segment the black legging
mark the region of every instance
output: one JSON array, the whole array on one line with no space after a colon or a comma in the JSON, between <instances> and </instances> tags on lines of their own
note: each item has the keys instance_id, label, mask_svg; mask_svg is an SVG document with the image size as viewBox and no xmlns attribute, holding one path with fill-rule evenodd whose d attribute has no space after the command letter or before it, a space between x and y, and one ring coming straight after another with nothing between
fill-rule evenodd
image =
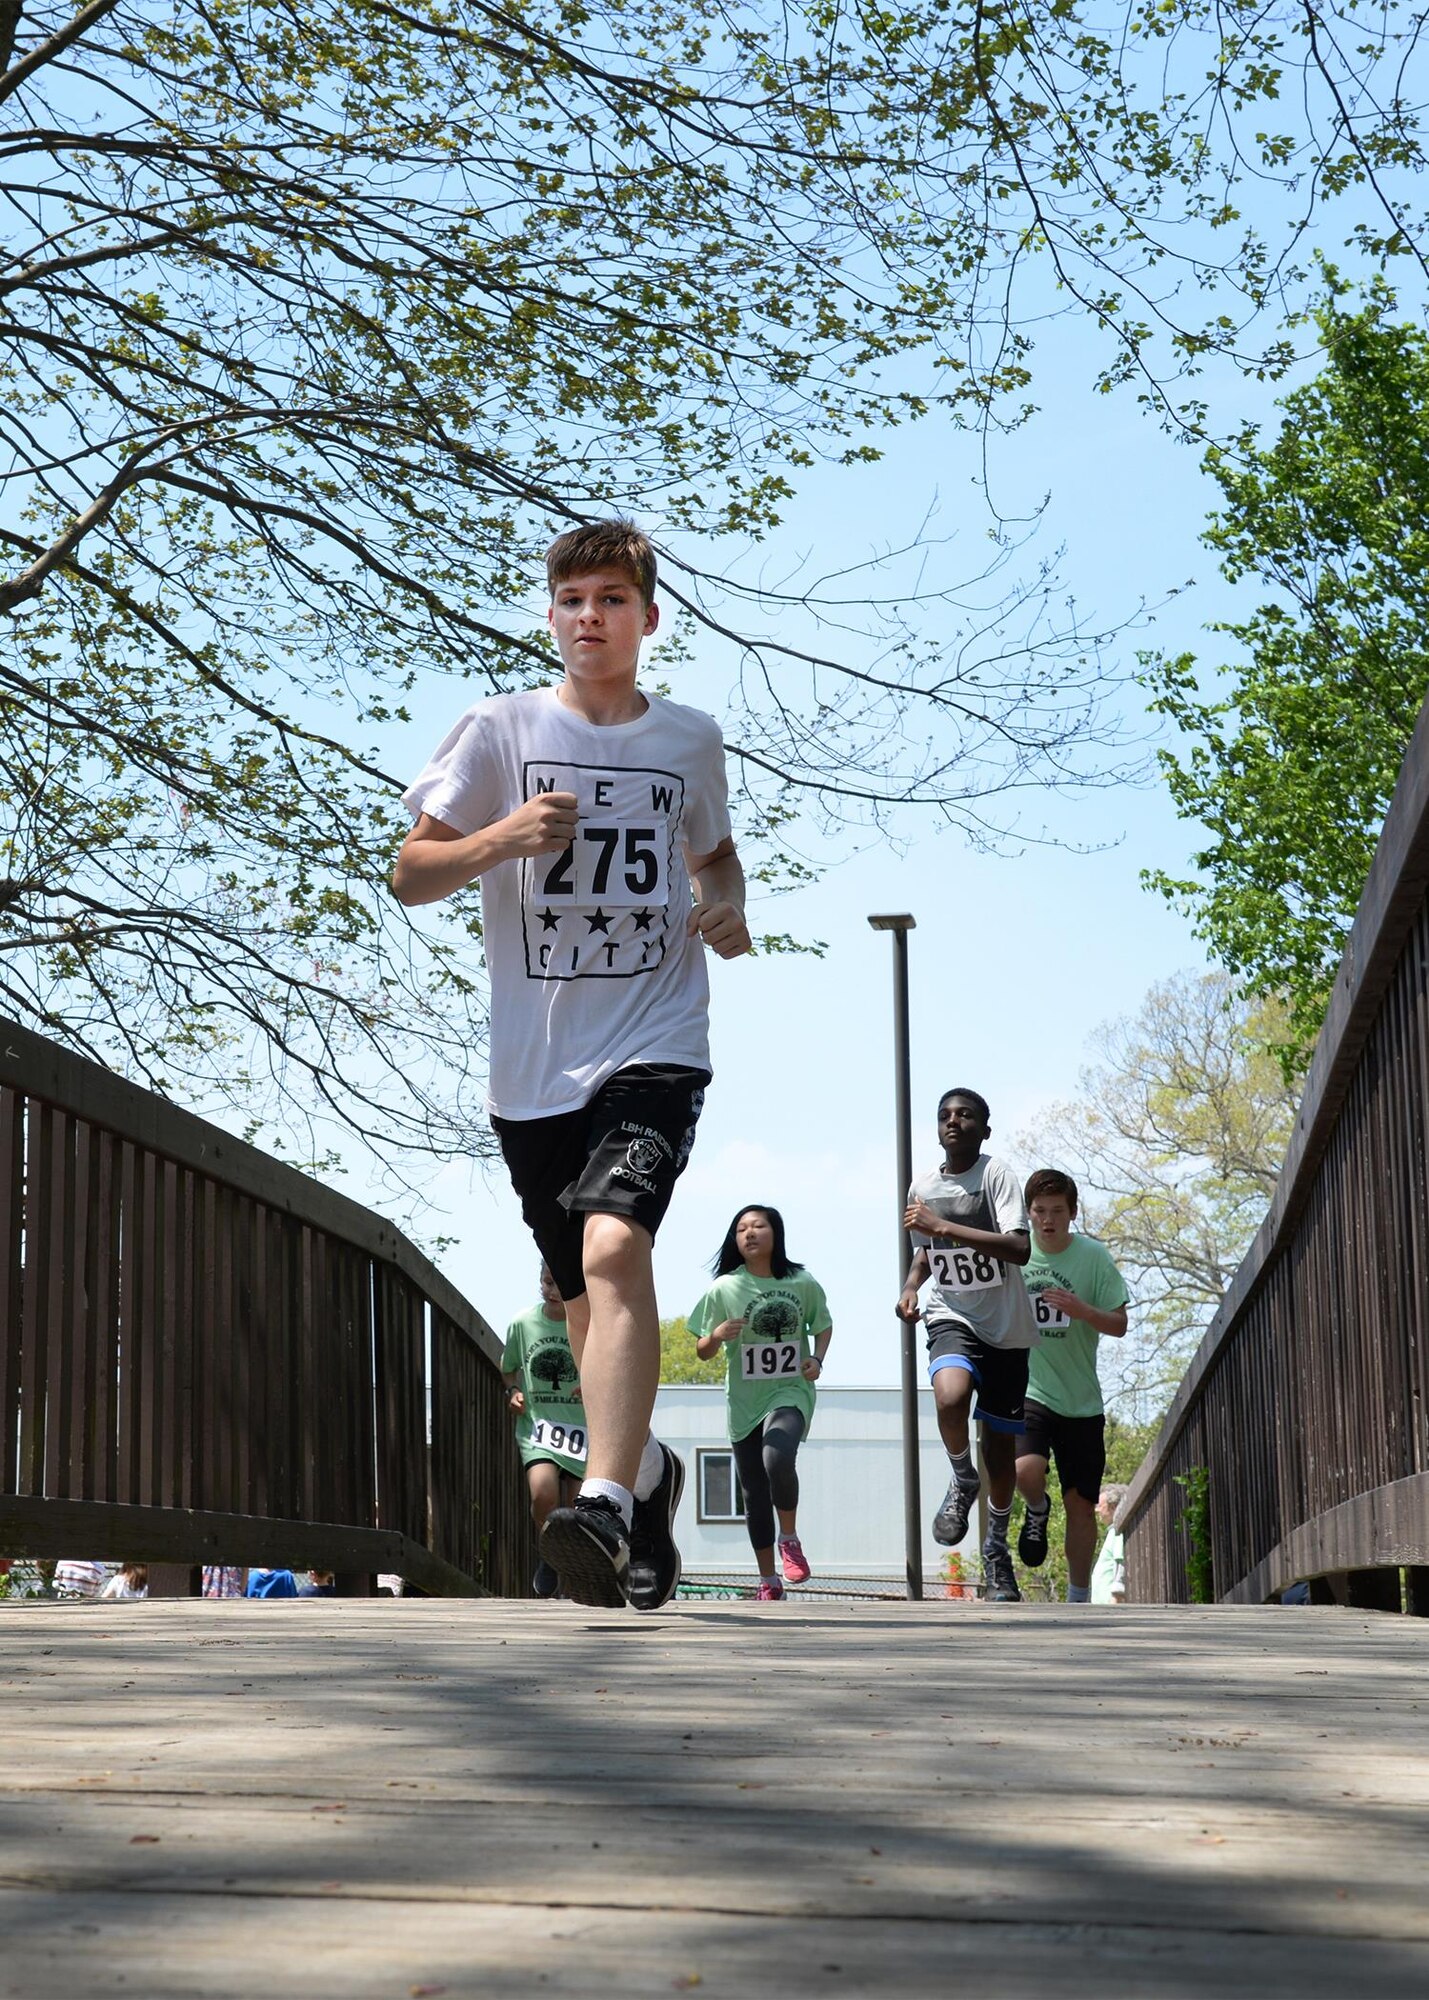
<instances>
[{"instance_id":1,"label":"black legging","mask_svg":"<svg viewBox=\"0 0 1429 2000\"><path fill-rule=\"evenodd\" d=\"M807 1425L802 1411L792 1407L781 1407L772 1411L764 1423L739 1440L732 1440L732 1448L744 1496L747 1527L755 1551L773 1547L775 1539L775 1509L794 1510L800 1493L795 1457Z\"/></svg>"}]
</instances>

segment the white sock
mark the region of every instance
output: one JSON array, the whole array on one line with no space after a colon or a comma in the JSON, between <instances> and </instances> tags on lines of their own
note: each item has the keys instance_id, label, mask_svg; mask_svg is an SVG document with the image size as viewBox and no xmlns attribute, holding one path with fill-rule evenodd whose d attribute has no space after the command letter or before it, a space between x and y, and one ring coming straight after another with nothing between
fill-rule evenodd
<instances>
[{"instance_id":1,"label":"white sock","mask_svg":"<svg viewBox=\"0 0 1429 2000\"><path fill-rule=\"evenodd\" d=\"M619 1509L627 1531L631 1525L633 1510L633 1496L630 1490L615 1482L596 1478L586 1478L580 1486L578 1498L605 1498L614 1502Z\"/></svg>"},{"instance_id":2,"label":"white sock","mask_svg":"<svg viewBox=\"0 0 1429 2000\"><path fill-rule=\"evenodd\" d=\"M1067 1603L1089 1603L1091 1599L1090 1585L1086 1586L1077 1586L1069 1582L1067 1589Z\"/></svg>"},{"instance_id":3,"label":"white sock","mask_svg":"<svg viewBox=\"0 0 1429 2000\"><path fill-rule=\"evenodd\" d=\"M663 1476L665 1467L665 1459L663 1447L651 1431L647 1435L633 1489L635 1499L642 1501L649 1499Z\"/></svg>"}]
</instances>

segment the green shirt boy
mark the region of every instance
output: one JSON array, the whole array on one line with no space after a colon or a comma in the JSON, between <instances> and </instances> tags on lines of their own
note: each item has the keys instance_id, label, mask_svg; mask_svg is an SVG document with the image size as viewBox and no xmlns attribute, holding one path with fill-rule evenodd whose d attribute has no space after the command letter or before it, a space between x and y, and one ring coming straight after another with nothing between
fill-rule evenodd
<instances>
[{"instance_id":1,"label":"green shirt boy","mask_svg":"<svg viewBox=\"0 0 1429 2000\"><path fill-rule=\"evenodd\" d=\"M1102 1415L1104 1407L1096 1362L1101 1333L1084 1319L1074 1317L1047 1295L1058 1291L1074 1294L1079 1301L1101 1312L1116 1313L1128 1304L1127 1287L1109 1252L1098 1240L1083 1234L1071 1234L1063 1248L1052 1252L1042 1248L1034 1232L1029 1260L1022 1270L1042 1342L1030 1354L1028 1396L1060 1416L1080 1418Z\"/></svg>"}]
</instances>

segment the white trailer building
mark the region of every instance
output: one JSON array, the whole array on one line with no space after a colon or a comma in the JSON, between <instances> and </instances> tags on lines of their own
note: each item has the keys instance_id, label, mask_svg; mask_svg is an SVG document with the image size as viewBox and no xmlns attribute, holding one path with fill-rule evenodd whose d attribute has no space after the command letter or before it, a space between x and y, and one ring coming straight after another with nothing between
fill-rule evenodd
<instances>
[{"instance_id":1,"label":"white trailer building","mask_svg":"<svg viewBox=\"0 0 1429 2000\"><path fill-rule=\"evenodd\" d=\"M901 1395L897 1387L820 1386L813 1430L799 1450L799 1533L814 1573L813 1581L860 1578L902 1593L905 1579L904 1491ZM658 1394L655 1431L685 1458L687 1480L675 1527L686 1576L754 1579L756 1573L727 1435L724 1388L704 1385L663 1385ZM922 1557L926 1594L942 1594L949 1552L934 1543L928 1529L949 1477L948 1461L937 1433L930 1389L923 1383L919 1394ZM979 1574L975 1530L960 1551L972 1578Z\"/></svg>"}]
</instances>

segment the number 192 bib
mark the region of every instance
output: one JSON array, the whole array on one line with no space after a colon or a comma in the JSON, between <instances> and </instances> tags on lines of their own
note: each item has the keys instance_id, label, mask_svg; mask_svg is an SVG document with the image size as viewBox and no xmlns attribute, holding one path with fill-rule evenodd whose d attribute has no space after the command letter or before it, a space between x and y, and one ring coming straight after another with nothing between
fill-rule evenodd
<instances>
[{"instance_id":1,"label":"number 192 bib","mask_svg":"<svg viewBox=\"0 0 1429 2000\"><path fill-rule=\"evenodd\" d=\"M742 1344L740 1351L740 1369L744 1380L760 1380L799 1375L801 1361L800 1342L795 1339L775 1342L755 1342Z\"/></svg>"}]
</instances>

